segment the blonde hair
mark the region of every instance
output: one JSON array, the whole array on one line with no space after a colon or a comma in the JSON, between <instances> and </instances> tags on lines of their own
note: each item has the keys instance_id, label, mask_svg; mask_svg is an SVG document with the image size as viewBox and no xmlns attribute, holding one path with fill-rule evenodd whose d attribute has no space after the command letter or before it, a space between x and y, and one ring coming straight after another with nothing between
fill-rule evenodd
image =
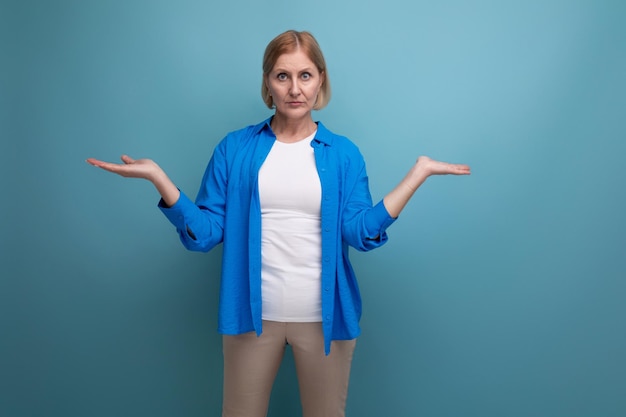
<instances>
[{"instance_id":1,"label":"blonde hair","mask_svg":"<svg viewBox=\"0 0 626 417\"><path fill-rule=\"evenodd\" d=\"M266 47L263 59L263 78L261 91L263 100L268 108L273 108L274 103L266 83L266 78L271 72L280 56L286 53L291 53L301 49L315 65L320 73L323 74L323 81L316 102L314 106L314 110L319 110L325 107L330 100L331 94L331 90L324 57L318 43L311 33L304 31L299 32L294 30L289 30L274 38Z\"/></svg>"}]
</instances>

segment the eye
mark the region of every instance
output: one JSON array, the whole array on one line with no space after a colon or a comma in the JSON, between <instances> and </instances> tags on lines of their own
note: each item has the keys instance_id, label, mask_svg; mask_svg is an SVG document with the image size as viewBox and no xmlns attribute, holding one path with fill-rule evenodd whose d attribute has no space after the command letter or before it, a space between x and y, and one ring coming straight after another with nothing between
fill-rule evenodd
<instances>
[{"instance_id":1,"label":"eye","mask_svg":"<svg viewBox=\"0 0 626 417\"><path fill-rule=\"evenodd\" d=\"M310 80L312 76L310 73L306 72L304 73L302 73L301 78L306 81L306 80Z\"/></svg>"},{"instance_id":2,"label":"eye","mask_svg":"<svg viewBox=\"0 0 626 417\"><path fill-rule=\"evenodd\" d=\"M280 73L277 75L277 79L281 81L283 81L287 80L287 75L284 73Z\"/></svg>"}]
</instances>

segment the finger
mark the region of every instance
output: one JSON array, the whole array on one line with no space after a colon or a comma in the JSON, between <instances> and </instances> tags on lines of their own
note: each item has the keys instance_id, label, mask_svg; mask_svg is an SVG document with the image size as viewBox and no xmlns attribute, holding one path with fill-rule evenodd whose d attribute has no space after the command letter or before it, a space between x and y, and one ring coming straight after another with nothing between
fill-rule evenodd
<instances>
[{"instance_id":1,"label":"finger","mask_svg":"<svg viewBox=\"0 0 626 417\"><path fill-rule=\"evenodd\" d=\"M454 168L456 169L469 170L469 166L462 164L448 164L449 166Z\"/></svg>"},{"instance_id":2,"label":"finger","mask_svg":"<svg viewBox=\"0 0 626 417\"><path fill-rule=\"evenodd\" d=\"M87 163L93 165L93 166L97 166L103 161L100 161L94 158L87 158L86 161Z\"/></svg>"},{"instance_id":3,"label":"finger","mask_svg":"<svg viewBox=\"0 0 626 417\"><path fill-rule=\"evenodd\" d=\"M439 162L439 170L438 170L440 174L465 175L470 174L470 168L468 165L460 164L454 164L442 162Z\"/></svg>"},{"instance_id":4,"label":"finger","mask_svg":"<svg viewBox=\"0 0 626 417\"><path fill-rule=\"evenodd\" d=\"M87 161L86 162L94 166L101 168L103 168L110 165L116 165L104 161L98 160L94 158L89 158L85 160Z\"/></svg>"},{"instance_id":5,"label":"finger","mask_svg":"<svg viewBox=\"0 0 626 417\"><path fill-rule=\"evenodd\" d=\"M127 155L123 155L122 154L121 159L125 164L131 164L135 162L135 160Z\"/></svg>"},{"instance_id":6,"label":"finger","mask_svg":"<svg viewBox=\"0 0 626 417\"><path fill-rule=\"evenodd\" d=\"M460 174L469 174L471 171L470 167L466 165L456 165L453 167L456 172Z\"/></svg>"},{"instance_id":7,"label":"finger","mask_svg":"<svg viewBox=\"0 0 626 417\"><path fill-rule=\"evenodd\" d=\"M110 172L121 174L124 172L124 168L125 166L120 164L98 161L98 162L95 166Z\"/></svg>"}]
</instances>

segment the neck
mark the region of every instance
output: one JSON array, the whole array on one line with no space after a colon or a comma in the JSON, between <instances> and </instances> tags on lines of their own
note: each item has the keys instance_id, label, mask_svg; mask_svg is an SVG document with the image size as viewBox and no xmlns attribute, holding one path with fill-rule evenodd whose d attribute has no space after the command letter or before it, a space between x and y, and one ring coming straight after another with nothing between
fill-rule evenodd
<instances>
[{"instance_id":1,"label":"neck","mask_svg":"<svg viewBox=\"0 0 626 417\"><path fill-rule=\"evenodd\" d=\"M291 119L282 117L278 114L275 114L271 122L271 127L278 140L282 142L296 142L309 136L316 130L317 126L313 121L310 114L300 119Z\"/></svg>"}]
</instances>

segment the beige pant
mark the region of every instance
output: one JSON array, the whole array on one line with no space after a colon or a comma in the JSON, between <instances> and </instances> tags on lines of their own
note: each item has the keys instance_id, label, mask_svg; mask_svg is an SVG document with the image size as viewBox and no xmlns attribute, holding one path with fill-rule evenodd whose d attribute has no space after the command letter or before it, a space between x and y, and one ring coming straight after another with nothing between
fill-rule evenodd
<instances>
[{"instance_id":1,"label":"beige pant","mask_svg":"<svg viewBox=\"0 0 626 417\"><path fill-rule=\"evenodd\" d=\"M233 336L223 336L224 369L224 380L223 417L266 417L272 386L288 343L292 348L298 378L303 417L344 417L351 363L356 340L332 342L330 355L326 356L324 350L324 341L321 323L287 323L268 321L263 321L263 332L258 338L254 332Z\"/></svg>"}]
</instances>

